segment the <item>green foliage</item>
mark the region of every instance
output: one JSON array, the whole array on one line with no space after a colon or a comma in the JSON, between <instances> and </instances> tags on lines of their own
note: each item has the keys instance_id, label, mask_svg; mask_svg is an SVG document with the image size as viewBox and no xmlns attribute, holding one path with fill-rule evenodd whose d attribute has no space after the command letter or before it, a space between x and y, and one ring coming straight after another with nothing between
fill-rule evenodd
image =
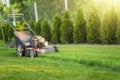
<instances>
[{"instance_id":1,"label":"green foliage","mask_svg":"<svg viewBox=\"0 0 120 80\"><path fill-rule=\"evenodd\" d=\"M46 16L42 22L41 30L41 34L47 41L51 41L51 29L48 18Z\"/></svg>"},{"instance_id":2,"label":"green foliage","mask_svg":"<svg viewBox=\"0 0 120 80\"><path fill-rule=\"evenodd\" d=\"M22 25L24 28L27 27L26 23L24 22L23 21Z\"/></svg>"},{"instance_id":3,"label":"green foliage","mask_svg":"<svg viewBox=\"0 0 120 80\"><path fill-rule=\"evenodd\" d=\"M21 23L18 21L16 24L16 28L21 28Z\"/></svg>"},{"instance_id":4,"label":"green foliage","mask_svg":"<svg viewBox=\"0 0 120 80\"><path fill-rule=\"evenodd\" d=\"M33 4L34 0L10 0L10 2L12 5L16 5L12 7L19 9L18 13L23 13L25 18L25 19L30 20L31 16L33 19L34 15L34 11Z\"/></svg>"},{"instance_id":5,"label":"green foliage","mask_svg":"<svg viewBox=\"0 0 120 80\"><path fill-rule=\"evenodd\" d=\"M64 17L61 22L60 19L54 18L54 23L50 23L51 24L55 24L53 25L52 34L52 42L57 43L61 43L59 42L66 43L72 43L73 41L76 43L82 43L86 42L86 38L89 43L101 43L99 42L110 44L115 43L120 41L119 38L120 34L119 30L119 26L117 24L118 18L117 13L114 11L116 10L119 12L118 6L119 7L118 3L120 3L120 1L118 0L117 1L117 7L113 8L113 6L110 11L108 11L103 17L104 12L114 3L111 1L109 1L103 0L98 3L97 0L73 0L68 0L68 7L70 12L73 12L67 15L69 15L68 17L65 12ZM23 13L25 17L29 22L30 25L35 33L41 35L41 20L39 20L37 24L34 20L34 13L33 2L35 1L37 2L38 14L41 18L42 19L47 15L49 20L51 20L51 22L53 22L53 17L54 17L56 13L63 14L64 8L64 0L11 0L10 3L11 3L11 7L9 8L5 6L7 5L2 5L0 2L0 13L3 18L5 18L7 14L11 13L11 8L14 7L15 11L15 13ZM3 27L2 27L0 27L0 39L6 40L7 41L14 36L13 35L12 31L9 27L8 29L9 25L3 25L3 23L2 22ZM95 5L95 6L91 12L89 12L88 7L91 7L91 5ZM73 24L71 20L76 20L74 24L75 24L74 30L73 28ZM87 30L86 27L86 23L85 19L88 20ZM76 10L79 12L77 13L76 18L75 17L74 19ZM21 28L26 25L19 24L21 25L20 29ZM103 16L102 25L100 21ZM81 10L77 10L81 7L83 9ZM101 29L100 30L100 26L102 26ZM71 18L70 20L70 16L72 16ZM106 6L106 8L103 7ZM118 26L118 30L117 27L117 25ZM6 27L3 26L8 26ZM85 17L84 15L85 13ZM30 18L31 16L31 20ZM107 3L109 4L106 4ZM94 9L95 8L97 9ZM50 34L51 36L51 33Z\"/></svg>"},{"instance_id":6,"label":"green foliage","mask_svg":"<svg viewBox=\"0 0 120 80\"><path fill-rule=\"evenodd\" d=\"M100 43L100 29L101 23L99 17L99 15L97 13L97 9L94 8L96 7L93 7L90 13L89 20L88 18L87 32L87 41L90 43Z\"/></svg>"},{"instance_id":7,"label":"green foliage","mask_svg":"<svg viewBox=\"0 0 120 80\"><path fill-rule=\"evenodd\" d=\"M58 13L62 14L64 10L64 0L36 0L36 1L38 5L37 4L38 9L38 13L40 13L37 15L41 16L42 20L47 14L49 20L52 21L53 21L54 18L53 18L56 13Z\"/></svg>"},{"instance_id":8,"label":"green foliage","mask_svg":"<svg viewBox=\"0 0 120 80\"><path fill-rule=\"evenodd\" d=\"M1 4L1 1L0 3L0 15L4 18L11 12L10 9L11 8L6 7L6 6Z\"/></svg>"},{"instance_id":9,"label":"green foliage","mask_svg":"<svg viewBox=\"0 0 120 80\"><path fill-rule=\"evenodd\" d=\"M58 14L56 14L54 18L54 23L52 33L52 42L55 43L60 43L60 38L61 34L60 30L61 26L61 19L62 19L60 15Z\"/></svg>"},{"instance_id":10,"label":"green foliage","mask_svg":"<svg viewBox=\"0 0 120 80\"><path fill-rule=\"evenodd\" d=\"M5 20L7 16L7 15L11 13L11 9L13 6L16 7L16 4L12 5L10 5L12 6L8 8L6 5L2 5L0 2L0 28L1 26L0 31L0 41L1 39L5 41L2 42L6 43L4 42L6 41L10 41L13 36L13 32L10 26L11 25L7 25L9 24L5 22ZM19 11L17 8L14 8L15 13ZM18 6L18 5L17 4L17 6Z\"/></svg>"},{"instance_id":11,"label":"green foliage","mask_svg":"<svg viewBox=\"0 0 120 80\"><path fill-rule=\"evenodd\" d=\"M3 40L4 44L6 40L7 41L10 41L10 37L11 39L13 37L13 33L12 29L5 21L2 16L4 15L0 15L0 40Z\"/></svg>"},{"instance_id":12,"label":"green foliage","mask_svg":"<svg viewBox=\"0 0 120 80\"><path fill-rule=\"evenodd\" d=\"M117 29L116 34L117 42L120 43L120 26L118 26Z\"/></svg>"},{"instance_id":13,"label":"green foliage","mask_svg":"<svg viewBox=\"0 0 120 80\"><path fill-rule=\"evenodd\" d=\"M35 32L39 35L41 35L41 20L39 18L38 22L35 23Z\"/></svg>"},{"instance_id":14,"label":"green foliage","mask_svg":"<svg viewBox=\"0 0 120 80\"><path fill-rule=\"evenodd\" d=\"M35 31L35 21L32 17L29 22L29 24L34 31Z\"/></svg>"},{"instance_id":15,"label":"green foliage","mask_svg":"<svg viewBox=\"0 0 120 80\"><path fill-rule=\"evenodd\" d=\"M0 47L4 47L5 45L4 41L1 41L0 39Z\"/></svg>"},{"instance_id":16,"label":"green foliage","mask_svg":"<svg viewBox=\"0 0 120 80\"><path fill-rule=\"evenodd\" d=\"M79 43L86 42L86 23L88 22L85 21L82 9L79 9L76 16L76 20L74 28L74 34L73 32L74 41L75 43Z\"/></svg>"},{"instance_id":17,"label":"green foliage","mask_svg":"<svg viewBox=\"0 0 120 80\"><path fill-rule=\"evenodd\" d=\"M116 43L116 39L117 41L116 37L116 33L118 20L118 17L114 7L113 7L107 12L106 13L103 18L102 22L101 33L101 41L106 44L111 44Z\"/></svg>"},{"instance_id":18,"label":"green foliage","mask_svg":"<svg viewBox=\"0 0 120 80\"><path fill-rule=\"evenodd\" d=\"M71 19L70 20L70 16L69 11L65 11L64 16L62 20L61 28L60 32L61 30L61 35L60 39L62 43L72 43L73 41L73 23Z\"/></svg>"},{"instance_id":19,"label":"green foliage","mask_svg":"<svg viewBox=\"0 0 120 80\"><path fill-rule=\"evenodd\" d=\"M25 25L25 23L22 24L22 23L18 21L16 25L16 28L20 29L20 31L23 31L23 29Z\"/></svg>"},{"instance_id":20,"label":"green foliage","mask_svg":"<svg viewBox=\"0 0 120 80\"><path fill-rule=\"evenodd\" d=\"M35 22L35 21L32 17L29 22L29 24L33 30L33 31L39 35L41 35L41 20L39 18L38 22Z\"/></svg>"},{"instance_id":21,"label":"green foliage","mask_svg":"<svg viewBox=\"0 0 120 80\"><path fill-rule=\"evenodd\" d=\"M6 42L11 41L11 39L12 39L14 35L13 36L13 31L11 27L9 27L11 26L6 23L4 26L6 27L3 27L3 29L5 37L5 41L8 41Z\"/></svg>"},{"instance_id":22,"label":"green foliage","mask_svg":"<svg viewBox=\"0 0 120 80\"><path fill-rule=\"evenodd\" d=\"M2 39L5 44L5 36L4 32L3 27L6 27L4 26L5 24L4 18L3 20L1 13L0 15L0 29L1 41Z\"/></svg>"}]
</instances>

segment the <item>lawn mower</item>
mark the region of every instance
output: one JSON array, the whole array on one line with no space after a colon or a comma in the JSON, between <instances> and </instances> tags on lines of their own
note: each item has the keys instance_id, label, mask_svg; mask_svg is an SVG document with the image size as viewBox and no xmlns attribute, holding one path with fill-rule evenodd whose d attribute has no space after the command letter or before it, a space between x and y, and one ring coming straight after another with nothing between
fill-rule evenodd
<instances>
[{"instance_id":1,"label":"lawn mower","mask_svg":"<svg viewBox=\"0 0 120 80\"><path fill-rule=\"evenodd\" d=\"M53 52L57 52L59 51L57 47L58 46L48 46L48 42L41 36L37 35L36 34L32 29L31 27L24 18L24 15L22 14L10 14L7 16L7 20L6 20L9 25L10 25L14 32L15 40L16 49L18 56L19 57L26 56L33 57L31 58L38 56L38 54L41 54ZM11 19L13 20L15 18L17 23L17 19L18 17L22 19L21 20L25 23L26 27L25 27L21 29L22 28L18 28L13 24L12 23L13 21L11 23Z\"/></svg>"}]
</instances>

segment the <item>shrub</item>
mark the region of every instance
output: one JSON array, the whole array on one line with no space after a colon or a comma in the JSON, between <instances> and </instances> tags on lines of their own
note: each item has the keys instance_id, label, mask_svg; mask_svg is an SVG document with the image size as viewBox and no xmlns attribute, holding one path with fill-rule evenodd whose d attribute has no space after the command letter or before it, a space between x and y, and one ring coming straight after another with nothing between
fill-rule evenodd
<instances>
[{"instance_id":1,"label":"shrub","mask_svg":"<svg viewBox=\"0 0 120 80\"><path fill-rule=\"evenodd\" d=\"M41 34L47 41L51 41L51 28L49 24L49 21L47 17L46 16L42 22L41 30Z\"/></svg>"},{"instance_id":2,"label":"shrub","mask_svg":"<svg viewBox=\"0 0 120 80\"><path fill-rule=\"evenodd\" d=\"M77 13L76 18L74 29L73 38L74 36L74 42L77 43L86 42L86 21L85 21L82 9L79 9Z\"/></svg>"},{"instance_id":3,"label":"shrub","mask_svg":"<svg viewBox=\"0 0 120 80\"><path fill-rule=\"evenodd\" d=\"M4 41L0 41L0 47L6 46L5 45Z\"/></svg>"},{"instance_id":4,"label":"shrub","mask_svg":"<svg viewBox=\"0 0 120 80\"><path fill-rule=\"evenodd\" d=\"M18 28L22 31L24 27L24 24L22 24L19 22L17 22L16 27L17 28Z\"/></svg>"},{"instance_id":5,"label":"shrub","mask_svg":"<svg viewBox=\"0 0 120 80\"><path fill-rule=\"evenodd\" d=\"M62 20L61 28L60 32L61 30L61 35L60 39L62 43L72 43L73 41L73 23L71 19L70 20L70 16L69 11L65 11L64 16Z\"/></svg>"},{"instance_id":6,"label":"shrub","mask_svg":"<svg viewBox=\"0 0 120 80\"><path fill-rule=\"evenodd\" d=\"M100 29L101 23L99 17L97 13L97 10L94 8L92 8L91 12L90 10L90 15L88 20L87 29L87 41L90 43L100 43Z\"/></svg>"},{"instance_id":7,"label":"shrub","mask_svg":"<svg viewBox=\"0 0 120 80\"><path fill-rule=\"evenodd\" d=\"M102 22L101 33L101 41L105 44L111 44L116 43L117 39L116 38L116 32L117 28L118 18L117 14L114 8L113 6L108 12L107 11L103 18Z\"/></svg>"},{"instance_id":8,"label":"shrub","mask_svg":"<svg viewBox=\"0 0 120 80\"><path fill-rule=\"evenodd\" d=\"M120 26L118 26L117 29L116 34L117 42L120 43Z\"/></svg>"},{"instance_id":9,"label":"shrub","mask_svg":"<svg viewBox=\"0 0 120 80\"><path fill-rule=\"evenodd\" d=\"M35 27L35 21L32 17L29 22L29 24L33 30L34 31L36 32Z\"/></svg>"},{"instance_id":10,"label":"shrub","mask_svg":"<svg viewBox=\"0 0 120 80\"><path fill-rule=\"evenodd\" d=\"M55 43L60 43L60 38L61 34L60 30L61 26L61 16L58 14L56 14L54 18L54 23L52 33L52 42Z\"/></svg>"},{"instance_id":11,"label":"shrub","mask_svg":"<svg viewBox=\"0 0 120 80\"><path fill-rule=\"evenodd\" d=\"M41 35L41 20L39 18L38 22L35 23L35 30L38 35Z\"/></svg>"},{"instance_id":12,"label":"shrub","mask_svg":"<svg viewBox=\"0 0 120 80\"><path fill-rule=\"evenodd\" d=\"M5 36L5 41L11 41L11 39L14 35L13 36L13 31L11 27L9 27L11 26L6 23L4 26L6 27L3 27L4 32Z\"/></svg>"}]
</instances>

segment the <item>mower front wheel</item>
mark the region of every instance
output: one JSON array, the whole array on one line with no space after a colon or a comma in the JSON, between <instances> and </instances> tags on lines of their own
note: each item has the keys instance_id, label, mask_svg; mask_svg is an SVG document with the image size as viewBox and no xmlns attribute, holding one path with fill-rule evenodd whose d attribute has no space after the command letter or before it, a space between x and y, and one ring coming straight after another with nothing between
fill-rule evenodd
<instances>
[{"instance_id":1,"label":"mower front wheel","mask_svg":"<svg viewBox=\"0 0 120 80\"><path fill-rule=\"evenodd\" d=\"M22 57L22 53L21 52L17 52L18 56L18 57Z\"/></svg>"},{"instance_id":2,"label":"mower front wheel","mask_svg":"<svg viewBox=\"0 0 120 80\"><path fill-rule=\"evenodd\" d=\"M23 55L23 49L22 45L18 45L17 49L17 53L18 57L22 57Z\"/></svg>"}]
</instances>

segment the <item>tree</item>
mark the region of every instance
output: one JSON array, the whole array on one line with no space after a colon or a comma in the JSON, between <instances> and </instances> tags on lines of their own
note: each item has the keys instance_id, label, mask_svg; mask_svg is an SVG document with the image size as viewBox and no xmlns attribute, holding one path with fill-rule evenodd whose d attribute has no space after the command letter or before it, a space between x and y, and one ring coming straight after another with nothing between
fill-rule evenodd
<instances>
[{"instance_id":1,"label":"tree","mask_svg":"<svg viewBox=\"0 0 120 80\"><path fill-rule=\"evenodd\" d=\"M39 18L38 22L35 22L35 19L34 21L32 17L29 22L30 25L34 32L38 34L39 35L41 35L41 20Z\"/></svg>"},{"instance_id":2,"label":"tree","mask_svg":"<svg viewBox=\"0 0 120 80\"><path fill-rule=\"evenodd\" d=\"M88 22L85 21L82 9L79 9L76 16L76 20L74 28L74 34L73 32L74 41L75 43L86 42L86 23Z\"/></svg>"},{"instance_id":3,"label":"tree","mask_svg":"<svg viewBox=\"0 0 120 80\"><path fill-rule=\"evenodd\" d=\"M14 35L13 36L13 31L10 25L6 23L5 22L3 29L5 37L5 41L11 41L11 39L12 39Z\"/></svg>"},{"instance_id":4,"label":"tree","mask_svg":"<svg viewBox=\"0 0 120 80\"><path fill-rule=\"evenodd\" d=\"M64 16L62 20L61 28L60 32L61 30L61 35L60 39L62 43L72 43L73 41L73 23L70 18L69 11L65 11Z\"/></svg>"},{"instance_id":5,"label":"tree","mask_svg":"<svg viewBox=\"0 0 120 80\"><path fill-rule=\"evenodd\" d=\"M35 23L35 30L38 35L41 35L41 20L39 18L38 22Z\"/></svg>"},{"instance_id":6,"label":"tree","mask_svg":"<svg viewBox=\"0 0 120 80\"><path fill-rule=\"evenodd\" d=\"M47 14L49 20L52 21L53 21L53 18L56 13L62 14L64 9L64 0L36 0L36 1L38 5L37 4L38 8L38 12L39 14L37 15L41 16L42 20Z\"/></svg>"},{"instance_id":7,"label":"tree","mask_svg":"<svg viewBox=\"0 0 120 80\"><path fill-rule=\"evenodd\" d=\"M120 26L118 26L117 29L116 34L117 42L120 43Z\"/></svg>"},{"instance_id":8,"label":"tree","mask_svg":"<svg viewBox=\"0 0 120 80\"><path fill-rule=\"evenodd\" d=\"M113 7L107 12L106 13L103 18L102 22L101 33L101 41L106 44L111 44L116 43L116 39L117 41L116 37L116 33L118 20L118 17L114 7Z\"/></svg>"},{"instance_id":9,"label":"tree","mask_svg":"<svg viewBox=\"0 0 120 80\"><path fill-rule=\"evenodd\" d=\"M47 41L51 41L51 28L49 24L49 21L47 17L46 16L42 22L41 30L41 34Z\"/></svg>"},{"instance_id":10,"label":"tree","mask_svg":"<svg viewBox=\"0 0 120 80\"><path fill-rule=\"evenodd\" d=\"M100 29L101 23L99 17L97 13L97 9L96 11L95 7L92 7L91 12L90 10L90 15L88 20L87 29L87 41L90 43L100 43Z\"/></svg>"},{"instance_id":11,"label":"tree","mask_svg":"<svg viewBox=\"0 0 120 80\"><path fill-rule=\"evenodd\" d=\"M5 45L5 36L3 28L5 24L5 22L0 14L0 28L1 32L0 30L2 38L2 39Z\"/></svg>"},{"instance_id":12,"label":"tree","mask_svg":"<svg viewBox=\"0 0 120 80\"><path fill-rule=\"evenodd\" d=\"M33 30L34 31L36 32L35 27L35 21L32 17L29 22L29 24Z\"/></svg>"},{"instance_id":13,"label":"tree","mask_svg":"<svg viewBox=\"0 0 120 80\"><path fill-rule=\"evenodd\" d=\"M33 19L34 15L34 13L33 2L36 0L10 0L10 3L15 6L12 6L15 8L13 9L18 9L19 14L20 13L23 13L25 18L25 19L30 20L31 16Z\"/></svg>"},{"instance_id":14,"label":"tree","mask_svg":"<svg viewBox=\"0 0 120 80\"><path fill-rule=\"evenodd\" d=\"M11 31L12 31L12 30L8 24L4 21L5 17L9 14L11 9L7 7L4 5L3 6L1 2L0 5L0 31L1 29L0 34L0 39L2 39L5 44L5 41L11 40L10 39L13 35ZM8 34L9 34L9 35L8 36Z\"/></svg>"},{"instance_id":15,"label":"tree","mask_svg":"<svg viewBox=\"0 0 120 80\"><path fill-rule=\"evenodd\" d=\"M60 30L61 26L61 16L58 14L56 14L54 18L54 23L52 33L52 42L55 43L60 43L60 38L61 34Z\"/></svg>"}]
</instances>

